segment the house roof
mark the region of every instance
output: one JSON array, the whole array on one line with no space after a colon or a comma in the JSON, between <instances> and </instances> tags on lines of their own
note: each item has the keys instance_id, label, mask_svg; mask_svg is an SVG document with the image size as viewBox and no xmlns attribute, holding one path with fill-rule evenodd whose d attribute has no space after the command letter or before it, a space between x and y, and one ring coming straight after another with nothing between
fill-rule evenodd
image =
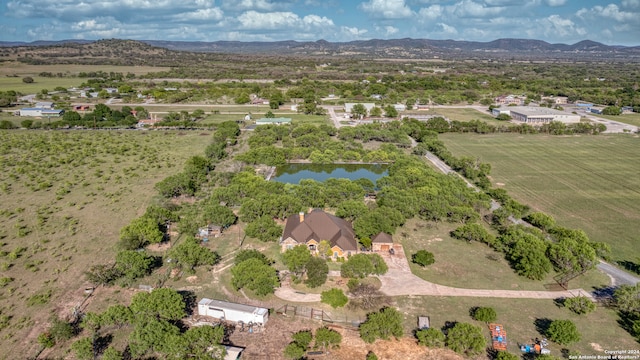
<instances>
[{"instance_id":1,"label":"house roof","mask_svg":"<svg viewBox=\"0 0 640 360\"><path fill-rule=\"evenodd\" d=\"M380 232L372 238L372 243L393 243L393 239L391 235L383 232Z\"/></svg>"},{"instance_id":2,"label":"house roof","mask_svg":"<svg viewBox=\"0 0 640 360\"><path fill-rule=\"evenodd\" d=\"M321 210L313 210L312 212L304 214L304 219L301 223L299 214L291 216L287 219L283 235L283 240L290 237L299 243L305 243L310 240L320 241L325 240L329 241L331 247L338 246L344 251L357 251L357 245L354 232L350 223L342 219Z\"/></svg>"},{"instance_id":3,"label":"house roof","mask_svg":"<svg viewBox=\"0 0 640 360\"><path fill-rule=\"evenodd\" d=\"M247 305L229 302L219 300L204 298L198 302L199 305L203 305L216 308L227 310L233 310L241 312L256 314L261 315L268 313L268 309L264 308Z\"/></svg>"}]
</instances>

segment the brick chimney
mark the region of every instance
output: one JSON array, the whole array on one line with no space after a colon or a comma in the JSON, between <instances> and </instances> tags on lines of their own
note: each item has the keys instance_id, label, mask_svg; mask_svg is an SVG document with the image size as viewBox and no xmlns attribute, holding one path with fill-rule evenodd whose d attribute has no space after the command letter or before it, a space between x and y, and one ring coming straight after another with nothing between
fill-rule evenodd
<instances>
[{"instance_id":1,"label":"brick chimney","mask_svg":"<svg viewBox=\"0 0 640 360\"><path fill-rule=\"evenodd\" d=\"M299 212L299 219L300 223L304 222L305 215L304 212Z\"/></svg>"}]
</instances>

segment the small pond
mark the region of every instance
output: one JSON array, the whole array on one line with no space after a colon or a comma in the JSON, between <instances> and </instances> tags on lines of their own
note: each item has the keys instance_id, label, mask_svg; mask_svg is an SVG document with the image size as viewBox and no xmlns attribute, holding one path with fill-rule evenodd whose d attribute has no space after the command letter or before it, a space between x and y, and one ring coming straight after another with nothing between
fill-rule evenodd
<instances>
[{"instance_id":1,"label":"small pond","mask_svg":"<svg viewBox=\"0 0 640 360\"><path fill-rule=\"evenodd\" d=\"M331 178L345 178L351 180L356 180L362 178L368 179L375 184L378 179L389 174L387 173L388 164L321 164L298 163L294 164L287 164L283 166L278 166L272 180L285 183L297 184L304 179L311 179L321 182Z\"/></svg>"}]
</instances>

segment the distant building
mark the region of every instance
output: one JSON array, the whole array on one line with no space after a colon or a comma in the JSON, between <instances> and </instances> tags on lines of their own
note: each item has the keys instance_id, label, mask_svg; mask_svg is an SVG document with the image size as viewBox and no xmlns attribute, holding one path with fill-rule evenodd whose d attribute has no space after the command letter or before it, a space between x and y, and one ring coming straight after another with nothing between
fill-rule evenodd
<instances>
[{"instance_id":1,"label":"distant building","mask_svg":"<svg viewBox=\"0 0 640 360\"><path fill-rule=\"evenodd\" d=\"M501 95L503 96L496 97L494 100L496 104L503 105L516 105L516 106L520 105L524 105L525 100L526 98L525 96L507 95Z\"/></svg>"},{"instance_id":2,"label":"distant building","mask_svg":"<svg viewBox=\"0 0 640 360\"><path fill-rule=\"evenodd\" d=\"M621 108L622 114L629 114L634 112L634 110L632 106L624 106L622 107Z\"/></svg>"},{"instance_id":3,"label":"distant building","mask_svg":"<svg viewBox=\"0 0 640 360\"><path fill-rule=\"evenodd\" d=\"M509 114L512 118L515 121L527 123L540 124L549 123L555 121L566 123L579 123L581 116L545 107L509 107Z\"/></svg>"},{"instance_id":4,"label":"distant building","mask_svg":"<svg viewBox=\"0 0 640 360\"><path fill-rule=\"evenodd\" d=\"M354 105L359 104L363 105L368 113L375 107L375 103L346 103L344 104L345 108L345 112L350 113L352 112L352 109Z\"/></svg>"},{"instance_id":5,"label":"distant building","mask_svg":"<svg viewBox=\"0 0 640 360\"><path fill-rule=\"evenodd\" d=\"M401 112L406 111L406 106L407 105L398 103L399 104L394 104L393 106L396 111Z\"/></svg>"},{"instance_id":6,"label":"distant building","mask_svg":"<svg viewBox=\"0 0 640 360\"><path fill-rule=\"evenodd\" d=\"M541 97L541 100L544 101L550 101L555 104L558 105L568 104L568 97L560 96L549 96L547 97Z\"/></svg>"},{"instance_id":7,"label":"distant building","mask_svg":"<svg viewBox=\"0 0 640 360\"><path fill-rule=\"evenodd\" d=\"M64 109L60 109L36 108L24 108L19 110L19 116L43 117L60 117L64 115Z\"/></svg>"},{"instance_id":8,"label":"distant building","mask_svg":"<svg viewBox=\"0 0 640 360\"><path fill-rule=\"evenodd\" d=\"M54 109L54 103L52 102L37 102L34 107L35 108L47 109L52 110Z\"/></svg>"},{"instance_id":9,"label":"distant building","mask_svg":"<svg viewBox=\"0 0 640 360\"><path fill-rule=\"evenodd\" d=\"M292 119L290 118L279 117L277 118L265 118L257 119L256 121L256 125L267 125L272 124L276 125L291 124Z\"/></svg>"}]
</instances>

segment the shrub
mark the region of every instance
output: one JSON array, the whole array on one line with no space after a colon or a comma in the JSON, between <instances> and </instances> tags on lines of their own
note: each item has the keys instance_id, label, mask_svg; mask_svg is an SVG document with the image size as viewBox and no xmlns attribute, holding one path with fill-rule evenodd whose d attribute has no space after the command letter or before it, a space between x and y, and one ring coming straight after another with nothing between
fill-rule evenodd
<instances>
[{"instance_id":1,"label":"shrub","mask_svg":"<svg viewBox=\"0 0 640 360\"><path fill-rule=\"evenodd\" d=\"M459 353L464 353L468 355L473 355L480 354L484 349L486 345L486 342L480 327L467 323L457 323L454 327L449 330L446 339L446 345L452 350Z\"/></svg>"},{"instance_id":2,"label":"shrub","mask_svg":"<svg viewBox=\"0 0 640 360\"><path fill-rule=\"evenodd\" d=\"M341 289L334 288L321 293L321 302L328 304L334 308L341 307L347 304L348 298Z\"/></svg>"},{"instance_id":3,"label":"shrub","mask_svg":"<svg viewBox=\"0 0 640 360\"><path fill-rule=\"evenodd\" d=\"M412 257L412 262L413 262L423 267L425 267L434 263L435 261L433 253L429 252L425 250L420 250L413 254Z\"/></svg>"},{"instance_id":4,"label":"shrub","mask_svg":"<svg viewBox=\"0 0 640 360\"><path fill-rule=\"evenodd\" d=\"M416 336L420 345L426 346L432 348L439 348L445 346L445 337L444 333L440 330L435 328L429 328L427 329L423 329L416 331Z\"/></svg>"},{"instance_id":5,"label":"shrub","mask_svg":"<svg viewBox=\"0 0 640 360\"><path fill-rule=\"evenodd\" d=\"M550 340L555 342L561 345L566 345L580 340L581 336L573 322L569 320L555 320L550 324L548 330L547 328L546 334Z\"/></svg>"},{"instance_id":6,"label":"shrub","mask_svg":"<svg viewBox=\"0 0 640 360\"><path fill-rule=\"evenodd\" d=\"M584 296L576 296L578 297L569 298L564 301L564 306L573 312L579 315L583 314L587 314L593 312L596 308L596 304L588 298Z\"/></svg>"},{"instance_id":7,"label":"shrub","mask_svg":"<svg viewBox=\"0 0 640 360\"><path fill-rule=\"evenodd\" d=\"M32 77L28 76L25 77L24 78L23 76L22 81L25 83L29 84L34 82L34 79Z\"/></svg>"},{"instance_id":8,"label":"shrub","mask_svg":"<svg viewBox=\"0 0 640 360\"><path fill-rule=\"evenodd\" d=\"M473 318L474 319L478 321L487 322L492 322L496 320L497 316L496 312L493 308L487 307L477 307L472 309L471 314Z\"/></svg>"}]
</instances>

